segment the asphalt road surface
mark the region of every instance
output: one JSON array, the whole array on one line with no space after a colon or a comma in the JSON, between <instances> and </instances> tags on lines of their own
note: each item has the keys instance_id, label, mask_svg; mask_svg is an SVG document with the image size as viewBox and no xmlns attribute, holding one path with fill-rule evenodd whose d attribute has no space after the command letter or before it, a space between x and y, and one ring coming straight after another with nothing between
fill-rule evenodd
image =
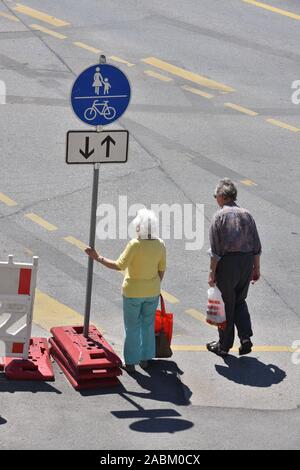
<instances>
[{"instance_id":1,"label":"asphalt road surface","mask_svg":"<svg viewBox=\"0 0 300 470\"><path fill-rule=\"evenodd\" d=\"M116 236L105 240L98 238L96 246L104 256L116 259L126 244L119 215L127 220L124 205L132 209L132 204L166 204L175 207L184 235L174 233L174 222L170 222L170 235L165 234L168 257L168 269L163 284L168 310L174 312L173 358L157 361L147 373L139 369L135 377L123 374L120 388L83 394L74 391L55 363L56 381L51 383L10 382L0 375L0 449L281 449L300 448L300 380L299 255L300 229L299 176L300 105L293 103L293 83L299 79L300 5L296 0L267 0L260 2L249 0L151 0L83 0L26 0L22 3L0 0L0 126L1 134L0 234L1 260L5 261L11 252L18 261L30 261L33 254L40 256L33 330L34 335L49 336L51 326L83 323L87 262L83 247L88 243L93 166L66 165L65 160L66 132L88 128L73 115L69 101L71 86L78 74L105 54L108 62L124 71L131 82L132 96L127 112L108 129L127 129L130 134L129 158L126 164L102 165L100 169L99 208L117 211ZM251 355L239 358L235 349L225 361L205 351L205 343L216 338L216 331L205 323L208 268L208 230L211 217L217 208L212 195L218 179L226 175L238 184L238 202L255 216L263 247L261 280L250 288L248 300L253 322L255 347ZM95 266L91 319L121 356L123 340L121 276L100 266ZM204 206L204 229L201 223Z\"/></svg>"}]
</instances>

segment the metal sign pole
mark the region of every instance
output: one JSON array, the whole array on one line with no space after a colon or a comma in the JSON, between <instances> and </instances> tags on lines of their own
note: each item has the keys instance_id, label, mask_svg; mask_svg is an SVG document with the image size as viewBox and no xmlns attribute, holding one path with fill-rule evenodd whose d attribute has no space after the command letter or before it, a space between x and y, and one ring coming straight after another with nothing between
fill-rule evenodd
<instances>
[{"instance_id":1,"label":"metal sign pole","mask_svg":"<svg viewBox=\"0 0 300 470\"><path fill-rule=\"evenodd\" d=\"M100 163L94 164L93 177L92 201L91 208L90 231L89 241L89 245L91 248L95 248L96 220L96 216L98 199L99 175ZM94 261L90 256L88 260L87 281L86 293L84 322L83 335L88 338L89 330L90 317L91 303L92 292L93 274L93 267ZM103 55L101 55L99 60L100 64L106 63L106 57ZM97 126L96 128L97 132L102 132L102 126Z\"/></svg>"}]
</instances>

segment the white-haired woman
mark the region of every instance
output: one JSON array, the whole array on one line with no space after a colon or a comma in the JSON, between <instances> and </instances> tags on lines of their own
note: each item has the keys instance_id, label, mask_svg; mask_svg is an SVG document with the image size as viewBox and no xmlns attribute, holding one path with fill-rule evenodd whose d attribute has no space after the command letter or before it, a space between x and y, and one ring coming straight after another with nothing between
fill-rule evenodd
<instances>
[{"instance_id":1,"label":"white-haired woman","mask_svg":"<svg viewBox=\"0 0 300 470\"><path fill-rule=\"evenodd\" d=\"M136 228L136 237L129 242L123 252L116 261L108 259L98 253L95 249L89 248L85 250L88 255L108 268L120 271L126 270L122 287L123 299L123 309L125 332L124 355L125 367L128 372L133 372L137 363L143 368L148 367L148 360L155 358L155 338L154 329L155 313L159 300L160 286L166 267L166 249L163 241L155 236L157 229L157 218L152 211L141 208L133 222Z\"/></svg>"}]
</instances>

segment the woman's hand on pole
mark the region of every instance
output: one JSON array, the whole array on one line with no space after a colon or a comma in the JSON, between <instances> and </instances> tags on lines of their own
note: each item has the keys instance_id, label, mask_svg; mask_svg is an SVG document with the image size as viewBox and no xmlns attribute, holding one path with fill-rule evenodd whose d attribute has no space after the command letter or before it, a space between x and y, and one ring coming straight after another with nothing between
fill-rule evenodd
<instances>
[{"instance_id":1,"label":"woman's hand on pole","mask_svg":"<svg viewBox=\"0 0 300 470\"><path fill-rule=\"evenodd\" d=\"M85 249L85 253L89 256L94 260L97 261L99 259L99 255L95 249L90 247L88 247Z\"/></svg>"}]
</instances>

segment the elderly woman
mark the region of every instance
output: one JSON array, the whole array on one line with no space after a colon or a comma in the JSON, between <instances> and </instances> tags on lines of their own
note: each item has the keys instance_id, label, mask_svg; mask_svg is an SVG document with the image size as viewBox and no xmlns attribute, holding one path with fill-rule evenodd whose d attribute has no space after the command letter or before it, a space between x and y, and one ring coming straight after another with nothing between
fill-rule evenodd
<instances>
[{"instance_id":1,"label":"elderly woman","mask_svg":"<svg viewBox=\"0 0 300 470\"><path fill-rule=\"evenodd\" d=\"M120 271L126 270L123 283L123 311L125 330L124 357L125 361L125 369L129 372L134 372L135 365L139 364L144 369L148 367L148 360L155 358L155 337L154 328L155 314L159 299L160 291L160 284L163 278L166 267L166 251L164 243L161 239L155 237L157 226L157 220L154 212L142 208L133 222L136 228L136 238L130 241L117 261L110 260L99 254L95 249L89 248L85 250L88 255L108 268Z\"/></svg>"},{"instance_id":2,"label":"elderly woman","mask_svg":"<svg viewBox=\"0 0 300 470\"><path fill-rule=\"evenodd\" d=\"M250 281L255 282L260 278L260 263L261 245L255 222L252 216L246 209L239 207L236 203L237 189L234 183L228 178L223 178L217 185L214 196L221 209L213 217L210 229L211 261L208 283L212 287L216 285L220 289L225 306L227 325L225 330L219 329L219 340L207 344L207 350L221 356L226 356L234 344L234 328L236 325L241 344L238 354L242 355L250 353L252 348L251 336L253 335L250 317L246 301Z\"/></svg>"}]
</instances>

